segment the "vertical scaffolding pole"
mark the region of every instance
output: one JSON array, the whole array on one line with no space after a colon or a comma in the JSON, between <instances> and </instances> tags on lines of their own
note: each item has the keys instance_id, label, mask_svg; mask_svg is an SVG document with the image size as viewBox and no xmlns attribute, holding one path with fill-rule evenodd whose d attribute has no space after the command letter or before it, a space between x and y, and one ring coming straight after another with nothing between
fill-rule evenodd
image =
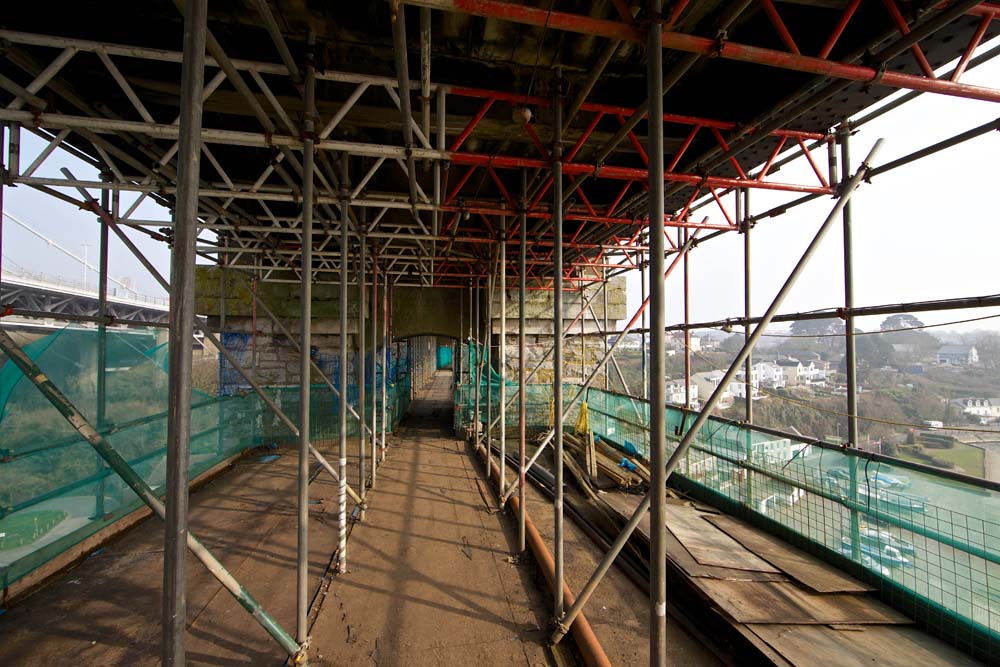
<instances>
[{"instance_id":1,"label":"vertical scaffolding pole","mask_svg":"<svg viewBox=\"0 0 1000 667\"><path fill-rule=\"evenodd\" d=\"M609 343L607 334L608 328L608 311L607 268L602 268L602 279L604 284L602 289L603 307L603 330L605 333L602 337L604 349L604 356L608 356ZM604 391L610 391L610 375L606 366L604 369Z\"/></svg>"},{"instance_id":2,"label":"vertical scaffolding pole","mask_svg":"<svg viewBox=\"0 0 1000 667\"><path fill-rule=\"evenodd\" d=\"M500 326L498 353L499 393L499 432L500 448L499 467L500 471L499 488L500 497L504 496L506 484L505 468L506 462L506 333L506 280L507 276L506 257L507 219L505 215L501 220L501 225L499 255L499 290Z\"/></svg>"},{"instance_id":3,"label":"vertical scaffolding pole","mask_svg":"<svg viewBox=\"0 0 1000 667\"><path fill-rule=\"evenodd\" d=\"M342 180L340 208L340 274L339 297L339 358L338 384L340 393L339 408L338 509L338 545L337 568L340 574L346 573L346 544L347 522L346 492L347 480L347 457L348 377L347 373L348 359L348 314L347 307L348 299L349 233L349 202L346 178Z\"/></svg>"},{"instance_id":4,"label":"vertical scaffolding pole","mask_svg":"<svg viewBox=\"0 0 1000 667\"><path fill-rule=\"evenodd\" d=\"M387 398L387 378L388 374L387 361L387 349L390 343L388 294L389 290L388 275L386 275L382 292L382 332L383 336L381 357L382 363L381 399L381 439L380 462L384 461L386 453L386 425L388 417Z\"/></svg>"},{"instance_id":5,"label":"vertical scaffolding pole","mask_svg":"<svg viewBox=\"0 0 1000 667\"><path fill-rule=\"evenodd\" d=\"M379 427L378 410L379 399L377 382L378 378L378 327L379 319L378 315L379 303L378 270L378 251L376 247L373 253L372 268L372 292L370 309L372 321L371 333L372 365L372 395L370 455L371 467L371 487L375 487L378 463L377 436Z\"/></svg>"},{"instance_id":6,"label":"vertical scaffolding pole","mask_svg":"<svg viewBox=\"0 0 1000 667\"><path fill-rule=\"evenodd\" d=\"M689 327L690 321L689 272L689 260L690 252L684 254L683 261L683 305L685 329L684 334L685 361L684 365L685 373L685 408L691 410L691 384L692 380L691 365L691 331ZM684 242L687 243L690 232L686 227L683 231Z\"/></svg>"},{"instance_id":7,"label":"vertical scaffolding pole","mask_svg":"<svg viewBox=\"0 0 1000 667\"><path fill-rule=\"evenodd\" d=\"M484 353L481 344L480 296L479 278L477 275L474 291L474 325L470 322L470 337L475 336L472 340L476 355L474 410L474 437L477 444L480 440L481 419L480 408L481 379Z\"/></svg>"},{"instance_id":8,"label":"vertical scaffolding pole","mask_svg":"<svg viewBox=\"0 0 1000 667\"><path fill-rule=\"evenodd\" d=\"M742 204L744 244L744 315L747 321L744 325L744 343L750 339L751 327L749 320L752 316L751 263L751 245L750 232L751 228L750 201L750 188L745 188L742 193ZM753 393L752 372L752 351L747 357L744 367L746 385L745 390L745 419L748 424L753 425L753 410L752 397ZM740 202L740 194L737 190L737 202Z\"/></svg>"},{"instance_id":9,"label":"vertical scaffolding pole","mask_svg":"<svg viewBox=\"0 0 1000 667\"><path fill-rule=\"evenodd\" d=\"M526 341L525 337L526 315L526 288L527 282L526 269L527 225L527 172L521 169L521 190L519 224L519 316L518 339L519 426L518 507L518 553L524 553L526 546L525 520L526 444L526 386L527 382L526 371Z\"/></svg>"},{"instance_id":10,"label":"vertical scaffolding pole","mask_svg":"<svg viewBox=\"0 0 1000 667\"><path fill-rule=\"evenodd\" d=\"M650 667L666 667L666 485L665 378L664 355L665 340L664 229L663 173L664 169L663 149L662 34L659 30L649 30L647 38L647 97L649 104L648 154L649 158L649 261L650 285L650 333L649 392L651 533L649 558L650 568ZM662 10L662 0L650 0L650 15L659 16ZM685 280L687 262L685 252Z\"/></svg>"},{"instance_id":11,"label":"vertical scaffolding pole","mask_svg":"<svg viewBox=\"0 0 1000 667\"><path fill-rule=\"evenodd\" d=\"M648 356L647 334L648 326L648 313L644 310L641 315L641 327L643 330L641 334L641 361L642 383L642 395L643 399L649 400L649 379ZM642 302L646 301L648 294L647 276L648 266L643 265L640 269L640 285ZM607 375L606 369L604 374Z\"/></svg>"},{"instance_id":12,"label":"vertical scaffolding pole","mask_svg":"<svg viewBox=\"0 0 1000 667\"><path fill-rule=\"evenodd\" d=\"M856 355L854 318L850 311L854 306L853 261L852 210L851 202L847 200L842 209L845 305L847 314L845 318L845 357L847 392L848 434L848 447L858 447L857 361ZM856 562L861 559L860 542L860 519L856 509L858 497L857 461L852 461L849 471L850 495L852 502L850 518L852 557ZM849 176L851 168L850 155L850 143L851 125L846 119L841 123L837 133L841 151L841 168L845 184Z\"/></svg>"},{"instance_id":13,"label":"vertical scaffolding pole","mask_svg":"<svg viewBox=\"0 0 1000 667\"><path fill-rule=\"evenodd\" d=\"M554 581L553 589L555 618L560 619L563 614L564 587L563 528L563 401L562 381L563 371L563 209L562 154L562 106L561 91L557 91L553 106L554 121L552 155L553 183L552 187L553 253L553 325L554 345L553 368L554 444ZM561 87L561 70L556 68L557 89Z\"/></svg>"},{"instance_id":14,"label":"vertical scaffolding pole","mask_svg":"<svg viewBox=\"0 0 1000 667\"><path fill-rule=\"evenodd\" d=\"M102 319L98 325L96 406L96 420L98 430L104 428L106 421L107 393L106 389L107 369L107 342L106 321ZM109 231L102 218L98 215L99 233L99 255L98 314L101 318L107 318L107 287L108 265ZM104 514L105 477L102 476L97 486L94 518L101 518ZM101 196L101 207L109 211L109 190L103 190ZM113 214L117 215L117 208Z\"/></svg>"},{"instance_id":15,"label":"vertical scaffolding pole","mask_svg":"<svg viewBox=\"0 0 1000 667\"><path fill-rule=\"evenodd\" d=\"M297 502L298 520L297 553L296 638L300 645L305 643L308 637L309 578L308 569L308 541L311 421L311 352L313 220L315 154L314 141L314 127L315 71L312 58L314 36L310 33L308 37L309 47L306 59L304 94L302 211L302 235L300 301L300 406L297 482Z\"/></svg>"},{"instance_id":16,"label":"vertical scaffolding pole","mask_svg":"<svg viewBox=\"0 0 1000 667\"><path fill-rule=\"evenodd\" d=\"M487 471L491 470L492 450L491 446L492 440L491 435L493 423L493 398L492 375L492 364L493 360L492 349L493 313L495 267L493 262L495 249L491 248L490 259L490 272L488 277L486 318L484 330L486 357L486 428Z\"/></svg>"},{"instance_id":17,"label":"vertical scaffolding pole","mask_svg":"<svg viewBox=\"0 0 1000 667\"><path fill-rule=\"evenodd\" d=\"M366 493L367 479L366 460L367 437L365 431L366 423L366 401L367 397L365 383L366 378L365 321L365 284L366 262L366 240L363 233L359 241L359 251L357 259L357 288L358 310L357 357L358 407L358 475L359 492L364 500ZM363 505L358 517L361 522L366 518Z\"/></svg>"},{"instance_id":18,"label":"vertical scaffolding pole","mask_svg":"<svg viewBox=\"0 0 1000 667\"><path fill-rule=\"evenodd\" d=\"M201 144L202 96L207 28L207 0L187 0L184 9L184 18L176 205L174 213L174 243L171 253L171 285L168 375L168 406L164 551L162 664L171 667L182 667L185 663L186 602L186 554L188 539L188 493L190 454L192 355L191 337L194 321L194 274Z\"/></svg>"}]
</instances>

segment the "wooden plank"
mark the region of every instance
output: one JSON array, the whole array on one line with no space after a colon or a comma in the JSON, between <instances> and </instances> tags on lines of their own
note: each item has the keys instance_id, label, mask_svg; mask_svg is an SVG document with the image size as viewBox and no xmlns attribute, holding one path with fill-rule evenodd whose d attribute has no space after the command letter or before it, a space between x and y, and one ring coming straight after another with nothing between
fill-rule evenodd
<instances>
[{"instance_id":1,"label":"wooden plank","mask_svg":"<svg viewBox=\"0 0 1000 667\"><path fill-rule=\"evenodd\" d=\"M699 564L669 530L667 536L667 554L669 560L689 577L708 577L731 581L789 581L788 577L780 572L766 572L710 566ZM598 496L606 505L624 521L628 519L640 502L640 496L617 493L603 493ZM648 542L650 524L648 511L636 529Z\"/></svg>"},{"instance_id":2,"label":"wooden plank","mask_svg":"<svg viewBox=\"0 0 1000 667\"><path fill-rule=\"evenodd\" d=\"M880 624L912 624L910 619L870 596L836 593L819 595L803 590L793 583L783 582L752 582L724 581L702 578L694 581L714 602L737 622L749 624L850 624L857 625Z\"/></svg>"},{"instance_id":3,"label":"wooden plank","mask_svg":"<svg viewBox=\"0 0 1000 667\"><path fill-rule=\"evenodd\" d=\"M961 652L913 627L876 625L846 629L842 626L808 625L776 625L758 624L747 627L787 660L797 667L810 667L825 662L819 656L834 656L838 667L934 667L976 667L982 664Z\"/></svg>"},{"instance_id":4,"label":"wooden plank","mask_svg":"<svg viewBox=\"0 0 1000 667\"><path fill-rule=\"evenodd\" d=\"M692 507L667 503L666 508L667 526L699 564L746 570L775 573L780 572L777 568L761 558L713 525L708 525L704 519L705 514Z\"/></svg>"},{"instance_id":5,"label":"wooden plank","mask_svg":"<svg viewBox=\"0 0 1000 667\"><path fill-rule=\"evenodd\" d=\"M789 575L797 581L819 593L853 592L862 593L875 590L818 558L742 521L726 515L704 516L704 518L736 540L745 547Z\"/></svg>"}]
</instances>

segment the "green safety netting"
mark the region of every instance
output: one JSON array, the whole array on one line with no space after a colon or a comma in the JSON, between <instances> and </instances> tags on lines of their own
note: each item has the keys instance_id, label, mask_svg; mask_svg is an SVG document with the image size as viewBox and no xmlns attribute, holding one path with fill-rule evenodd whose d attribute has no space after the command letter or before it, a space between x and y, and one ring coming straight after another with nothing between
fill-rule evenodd
<instances>
[{"instance_id":1,"label":"green safety netting","mask_svg":"<svg viewBox=\"0 0 1000 667\"><path fill-rule=\"evenodd\" d=\"M673 482L690 493L785 537L788 541L855 572L875 585L884 599L916 619L921 625L979 658L1000 655L1000 484L940 472L922 466L711 417L675 470ZM597 436L624 452L649 461L649 403L641 399L590 388L584 394L591 428ZM551 386L530 384L525 390L538 409L528 411L528 433L546 432L551 426ZM695 419L696 413L666 405L665 410L669 455ZM456 427L465 428L472 424L476 385L464 383L456 389ZM567 403L577 393L579 386L564 386ZM481 406L485 404L487 382L480 383ZM566 415L565 425L576 424L575 410ZM517 385L508 385L508 392L516 393Z\"/></svg>"},{"instance_id":2,"label":"green safety netting","mask_svg":"<svg viewBox=\"0 0 1000 667\"><path fill-rule=\"evenodd\" d=\"M0 584L4 588L140 506L141 502L26 378L0 352ZM105 340L106 399L103 412L98 409L98 354L101 338L97 329L69 327L22 344L23 350L155 490L165 484L167 385L165 332L153 329L107 330ZM192 478L250 447L294 442L294 437L256 394L243 391L219 398L192 389L191 468ZM315 441L339 436L339 403L327 384L312 386L311 426ZM391 425L397 423L409 403L408 360L390 358L386 402ZM294 423L299 423L298 386L265 388ZM372 401L381 399L370 385L373 378L380 390L381 370L370 375L365 415L371 415ZM357 385L348 386L348 401L357 407ZM358 422L351 417L348 431L357 435Z\"/></svg>"}]
</instances>

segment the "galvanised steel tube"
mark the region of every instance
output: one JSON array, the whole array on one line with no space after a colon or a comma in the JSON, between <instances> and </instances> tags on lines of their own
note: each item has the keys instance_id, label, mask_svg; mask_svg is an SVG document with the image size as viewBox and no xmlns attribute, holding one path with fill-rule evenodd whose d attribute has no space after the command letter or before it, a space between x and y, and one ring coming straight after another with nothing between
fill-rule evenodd
<instances>
[{"instance_id":1,"label":"galvanised steel tube","mask_svg":"<svg viewBox=\"0 0 1000 667\"><path fill-rule=\"evenodd\" d=\"M379 360L378 362L379 304L378 271L378 252L376 247L373 257L372 266L372 286L371 309L372 325L371 332L372 368L372 396L370 452L371 469L370 474L372 488L376 484L378 461L377 434L380 422L378 412L379 399L377 381Z\"/></svg>"},{"instance_id":2,"label":"galvanised steel tube","mask_svg":"<svg viewBox=\"0 0 1000 667\"><path fill-rule=\"evenodd\" d=\"M82 414L27 355L22 351L4 330L0 327L0 348L81 436L88 442L109 466L161 520L166 520L167 511L153 489L129 465L114 447L98 433ZM300 655L301 648L242 586L192 533L186 531L184 543L222 585L279 644L286 653L294 659Z\"/></svg>"},{"instance_id":3,"label":"galvanised steel tube","mask_svg":"<svg viewBox=\"0 0 1000 667\"><path fill-rule=\"evenodd\" d=\"M180 104L177 190L174 214L174 241L171 251L171 272L172 280L168 353L168 405L166 475L166 507L159 507L165 521L163 577L163 631L161 647L162 664L172 667L185 666L186 605L188 529L188 501L191 425L192 350L191 337L194 321L194 273L200 170L202 111L202 92L207 28L207 0L189 0L185 8ZM63 412L74 426L78 426L67 412ZM147 485L143 491L152 492ZM92 432L86 435L101 437Z\"/></svg>"},{"instance_id":4,"label":"galvanised steel tube","mask_svg":"<svg viewBox=\"0 0 1000 667\"><path fill-rule=\"evenodd\" d=\"M339 531L337 565L338 572L342 574L346 572L346 548L347 526L346 489L347 465L347 412L348 394L347 360L348 356L347 327L348 279L349 207L346 189L341 189L342 198L340 206L340 244L341 250L339 300L339 346L340 360L338 378L340 393L339 411L338 512L338 525Z\"/></svg>"},{"instance_id":5,"label":"galvanised steel tube","mask_svg":"<svg viewBox=\"0 0 1000 667\"><path fill-rule=\"evenodd\" d=\"M522 169L521 176L521 193L519 223L520 240L519 249L519 312L518 359L519 389L518 393L519 435L518 500L518 553L524 553L526 546L525 488L526 478L526 409L527 403L526 388L527 384L526 369L526 341L525 337L526 319L526 291L527 279L526 275L527 225L526 209L527 205L527 173Z\"/></svg>"},{"instance_id":6,"label":"galvanised steel tube","mask_svg":"<svg viewBox=\"0 0 1000 667\"><path fill-rule=\"evenodd\" d=\"M389 287L388 279L386 279L382 294L382 306L383 316L382 320L383 334L381 360L382 358L381 405L381 430L380 453L380 462L385 461L386 451L386 425L388 416L387 407L387 378L388 374L387 361L387 349L390 342L389 317L389 303L388 299Z\"/></svg>"},{"instance_id":7,"label":"galvanised steel tube","mask_svg":"<svg viewBox=\"0 0 1000 667\"><path fill-rule=\"evenodd\" d=\"M668 480L671 473L691 446L739 368L764 332L841 211L867 173L871 161L875 158L882 144L881 138L875 145L858 171L845 185L835 205L779 291L749 339L735 358L716 389L705 403L666 464L664 481ZM652 481L651 491L645 495L600 563L572 607L567 613L551 639L554 644L561 639L607 572L651 505Z\"/></svg>"},{"instance_id":8,"label":"galvanised steel tube","mask_svg":"<svg viewBox=\"0 0 1000 667\"><path fill-rule=\"evenodd\" d=\"M359 426L358 441L359 473L358 482L360 495L365 499L367 486L366 455L367 438L365 433L366 423L366 404L365 369L366 365L365 334L365 295L366 249L366 240L363 235L359 244L359 252L357 256L357 289L358 311L357 356L356 364L358 388L358 417ZM365 515L363 507L359 514L359 520L364 521Z\"/></svg>"},{"instance_id":9,"label":"galvanised steel tube","mask_svg":"<svg viewBox=\"0 0 1000 667\"><path fill-rule=\"evenodd\" d=\"M315 72L312 60L313 36L310 32L305 74L304 95L305 109L303 129L302 236L300 291L300 339L299 370L300 374L299 429L297 472L297 528L296 581L296 639L303 645L308 639L308 610L310 602L308 562L309 552L308 543L311 418L311 345L313 245L314 183L315 161L314 127L315 121L312 111L315 98Z\"/></svg>"},{"instance_id":10,"label":"galvanised steel tube","mask_svg":"<svg viewBox=\"0 0 1000 667\"><path fill-rule=\"evenodd\" d=\"M413 151L413 139L412 118L407 53L405 18L405 10L402 5L394 6L398 13L394 12L391 17L396 69L398 81L398 94L400 101L401 122L404 141L406 163L409 183L409 196L411 208L419 202L417 188L416 169ZM414 218L418 215L416 209L412 208Z\"/></svg>"},{"instance_id":11,"label":"galvanised steel tube","mask_svg":"<svg viewBox=\"0 0 1000 667\"><path fill-rule=\"evenodd\" d=\"M666 483L668 473L666 467L665 374L664 353L666 340L665 331L665 281L659 277L664 273L664 216L663 181L658 175L664 170L663 122L651 120L648 124L649 193L648 202L650 258L649 267L650 289L649 425L651 528L649 547L650 580L649 585L650 667L665 667L667 651L666 632ZM663 112L662 77L662 32L650 29L647 35L647 85L650 119L660 119ZM662 11L662 0L649 0L650 15L659 16ZM685 286L685 312L687 303L687 260L689 253L684 253Z\"/></svg>"},{"instance_id":12,"label":"galvanised steel tube","mask_svg":"<svg viewBox=\"0 0 1000 667\"><path fill-rule=\"evenodd\" d=\"M552 386L554 413L554 571L555 580L553 601L555 618L560 619L563 614L564 553L563 480L563 393L562 389L563 363L563 234L562 131L562 105L561 92L557 92L553 105L553 144L551 152L553 177L552 194L554 244L553 249L553 324L554 345ZM557 88L561 86L561 70L556 69Z\"/></svg>"},{"instance_id":13,"label":"galvanised steel tube","mask_svg":"<svg viewBox=\"0 0 1000 667\"><path fill-rule=\"evenodd\" d=\"M474 439L477 444L481 436L480 398L483 355L480 342L481 334L480 305L480 287L478 276L475 281L474 296L474 316L473 323L470 323L470 337L473 332L475 337L472 341L476 357L475 384L474 411Z\"/></svg>"},{"instance_id":14,"label":"galvanised steel tube","mask_svg":"<svg viewBox=\"0 0 1000 667\"><path fill-rule=\"evenodd\" d=\"M505 216L501 221L501 241L499 251L499 286L500 330L498 356L499 390L499 431L500 453L499 467L500 473L498 485L500 497L504 496L506 484L506 348L507 321L506 316L507 301L506 296L507 269L506 260L507 220Z\"/></svg>"},{"instance_id":15,"label":"galvanised steel tube","mask_svg":"<svg viewBox=\"0 0 1000 667\"><path fill-rule=\"evenodd\" d=\"M746 321L744 328L744 344L748 341L751 333L751 329L749 321L752 316L751 263L751 245L750 232L752 227L749 202L749 190L745 189L742 193L742 219L744 239L744 314ZM744 368L746 385L745 390L745 418L748 424L753 424L753 411L752 396L753 392L752 375L752 354L748 354ZM740 194L737 190L737 201L740 202Z\"/></svg>"},{"instance_id":16,"label":"galvanised steel tube","mask_svg":"<svg viewBox=\"0 0 1000 667\"><path fill-rule=\"evenodd\" d=\"M493 307L495 292L494 285L496 267L494 263L494 249L490 248L491 261L490 274L488 278L486 320L484 329L486 364L485 370L486 376L486 422L488 426L486 432L487 464L491 460L493 416L492 355Z\"/></svg>"}]
</instances>

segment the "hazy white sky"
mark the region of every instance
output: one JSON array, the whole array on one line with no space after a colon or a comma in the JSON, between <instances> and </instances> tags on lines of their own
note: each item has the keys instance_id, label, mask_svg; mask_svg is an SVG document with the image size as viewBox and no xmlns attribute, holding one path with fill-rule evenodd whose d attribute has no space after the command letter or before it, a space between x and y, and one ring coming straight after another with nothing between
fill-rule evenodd
<instances>
[{"instance_id":1,"label":"hazy white sky","mask_svg":"<svg viewBox=\"0 0 1000 667\"><path fill-rule=\"evenodd\" d=\"M855 289L858 306L1000 293L1000 208L995 200L1000 189L1000 133L994 132L863 184L854 198ZM1000 105L927 94L863 127L852 139L852 158L857 164L878 137L887 139L878 162L882 163L1000 117ZM763 311L834 203L826 197L759 224L752 232L753 303L755 315ZM742 314L742 237L730 232L696 249L691 256L691 309L693 322ZM93 216L25 186L5 189L5 209L78 255L88 252L91 263L96 265L99 229ZM835 307L843 303L841 230L837 224L783 306L783 312ZM83 280L83 267L5 218L3 226L3 267L21 267ZM112 235L111 276L132 278L141 293L163 294L156 283ZM59 177L59 167L69 166L78 178L97 179L96 171L58 150L36 174ZM165 275L169 271L168 247L133 231L129 234ZM1000 58L968 72L962 81L1000 88ZM677 270L668 282L667 324L682 321L681 272ZM780 193L753 191L752 211L759 212L793 197ZM781 180L809 183L813 176L803 160L777 172ZM925 322L942 322L1000 312L996 309L919 315ZM45 143L24 131L21 161L27 166ZM167 210L145 202L135 217L167 220ZM638 274L629 275L629 299L632 309L640 303ZM999 319L968 325L964 328L1000 328ZM134 195L122 193L123 209L134 200ZM878 320L859 323L864 328L876 328Z\"/></svg>"}]
</instances>

